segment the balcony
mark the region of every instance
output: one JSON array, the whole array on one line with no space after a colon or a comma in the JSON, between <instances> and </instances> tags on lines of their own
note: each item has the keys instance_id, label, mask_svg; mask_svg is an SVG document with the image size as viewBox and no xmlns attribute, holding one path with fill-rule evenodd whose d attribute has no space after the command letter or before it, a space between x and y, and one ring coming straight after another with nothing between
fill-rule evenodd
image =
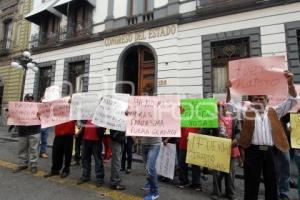
<instances>
[{"instance_id":1,"label":"balcony","mask_svg":"<svg viewBox=\"0 0 300 200\"><path fill-rule=\"evenodd\" d=\"M144 22L145 23L153 20L154 18L153 12L151 12L153 11L142 14L132 16L128 17L128 25L131 25Z\"/></svg>"},{"instance_id":2,"label":"balcony","mask_svg":"<svg viewBox=\"0 0 300 200\"><path fill-rule=\"evenodd\" d=\"M30 44L29 45L30 49L34 50L35 49L44 49L53 47L61 45L68 43L79 41L90 37L92 33L92 21L88 21L87 23L71 23L67 26L61 27L58 33L38 33L31 36Z\"/></svg>"},{"instance_id":3,"label":"balcony","mask_svg":"<svg viewBox=\"0 0 300 200\"><path fill-rule=\"evenodd\" d=\"M280 5L282 4L294 2L294 0L197 0L197 11L199 15L219 15L245 11L257 8L260 8L269 7L273 5Z\"/></svg>"},{"instance_id":4,"label":"balcony","mask_svg":"<svg viewBox=\"0 0 300 200\"><path fill-rule=\"evenodd\" d=\"M12 41L9 39L3 39L5 40L1 40L0 43L0 54L1 56L9 54L12 44Z\"/></svg>"}]
</instances>

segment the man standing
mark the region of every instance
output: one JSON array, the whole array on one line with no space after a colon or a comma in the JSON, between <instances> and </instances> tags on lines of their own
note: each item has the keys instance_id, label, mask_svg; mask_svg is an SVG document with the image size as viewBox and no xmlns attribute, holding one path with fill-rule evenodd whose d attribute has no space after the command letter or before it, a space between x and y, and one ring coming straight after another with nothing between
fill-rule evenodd
<instances>
[{"instance_id":1,"label":"man standing","mask_svg":"<svg viewBox=\"0 0 300 200\"><path fill-rule=\"evenodd\" d=\"M39 143L40 139L40 125L35 125L33 126L18 126L18 133L19 137L18 146L18 161L17 168L12 172L16 173L19 172L28 168L29 165L32 174L38 173L37 172L37 163L39 155L38 148ZM33 94L26 94L23 101L27 102L33 102L34 99Z\"/></svg>"},{"instance_id":2,"label":"man standing","mask_svg":"<svg viewBox=\"0 0 300 200\"><path fill-rule=\"evenodd\" d=\"M142 145L143 159L146 166L147 177L147 181L146 185L149 185L150 189L150 191L148 195L143 199L146 200L154 200L159 198L159 190L157 173L156 168L156 162L160 149L160 145L162 141L163 140L159 137L146 137L142 138Z\"/></svg>"},{"instance_id":3,"label":"man standing","mask_svg":"<svg viewBox=\"0 0 300 200\"><path fill-rule=\"evenodd\" d=\"M244 200L257 200L258 196L261 173L263 173L265 188L265 200L278 200L278 194L274 156L274 147L281 151L285 152L289 150L289 143L279 120L284 115L296 104L296 100L291 97L296 97L296 93L293 81L293 74L285 71L285 76L287 80L288 90L290 97L279 105L273 108L267 106L268 98L264 95L255 95L248 97L251 102L251 107L245 112L241 134L238 143L245 151L244 174L245 183L244 186ZM227 94L227 100L230 100L230 91L228 87Z\"/></svg>"}]
</instances>

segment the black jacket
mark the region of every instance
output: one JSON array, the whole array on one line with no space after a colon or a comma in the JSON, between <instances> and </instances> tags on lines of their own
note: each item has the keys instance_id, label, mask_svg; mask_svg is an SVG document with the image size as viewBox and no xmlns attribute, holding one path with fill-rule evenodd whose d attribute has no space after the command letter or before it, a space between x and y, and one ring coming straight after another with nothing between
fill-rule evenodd
<instances>
[{"instance_id":1,"label":"black jacket","mask_svg":"<svg viewBox=\"0 0 300 200\"><path fill-rule=\"evenodd\" d=\"M17 126L18 130L18 134L21 138L23 136L27 136L36 134L40 133L41 126L39 125L35 125L33 126Z\"/></svg>"}]
</instances>

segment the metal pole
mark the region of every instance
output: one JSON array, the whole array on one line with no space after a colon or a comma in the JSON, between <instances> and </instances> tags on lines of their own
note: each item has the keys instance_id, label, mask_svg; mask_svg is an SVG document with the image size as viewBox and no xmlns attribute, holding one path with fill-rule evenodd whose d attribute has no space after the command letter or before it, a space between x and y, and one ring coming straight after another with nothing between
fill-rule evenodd
<instances>
[{"instance_id":1,"label":"metal pole","mask_svg":"<svg viewBox=\"0 0 300 200\"><path fill-rule=\"evenodd\" d=\"M23 72L23 78L22 82L21 91L20 101L23 101L24 92L25 82L27 69L23 66L24 67Z\"/></svg>"}]
</instances>

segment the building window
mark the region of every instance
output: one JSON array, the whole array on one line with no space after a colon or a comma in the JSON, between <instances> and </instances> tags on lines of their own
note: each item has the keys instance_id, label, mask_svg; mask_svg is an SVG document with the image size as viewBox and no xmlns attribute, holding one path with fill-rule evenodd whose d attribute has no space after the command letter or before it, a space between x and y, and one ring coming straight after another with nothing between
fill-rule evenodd
<instances>
[{"instance_id":1,"label":"building window","mask_svg":"<svg viewBox=\"0 0 300 200\"><path fill-rule=\"evenodd\" d=\"M67 35L73 37L84 35L89 35L92 31L92 11L93 7L92 7L88 4L70 4L70 12L68 16L68 26Z\"/></svg>"},{"instance_id":2,"label":"building window","mask_svg":"<svg viewBox=\"0 0 300 200\"><path fill-rule=\"evenodd\" d=\"M57 34L59 29L60 20L58 17L54 16L50 16L41 24L40 29L40 35L41 43L43 44L47 44L51 43L56 42L57 38Z\"/></svg>"},{"instance_id":3,"label":"building window","mask_svg":"<svg viewBox=\"0 0 300 200\"><path fill-rule=\"evenodd\" d=\"M13 23L12 25L12 20L9 20L5 22L4 21L3 28L4 26L3 31L3 35L2 42L3 40L2 47L4 49L9 49L11 47L12 31Z\"/></svg>"},{"instance_id":4,"label":"building window","mask_svg":"<svg viewBox=\"0 0 300 200\"><path fill-rule=\"evenodd\" d=\"M69 74L69 78L70 86L69 84L68 94L70 94L78 92L82 92L83 90L83 86L84 76L83 76L85 72L85 61L79 61L81 62L77 62L69 63L69 70L70 68Z\"/></svg>"},{"instance_id":5,"label":"building window","mask_svg":"<svg viewBox=\"0 0 300 200\"><path fill-rule=\"evenodd\" d=\"M44 95L45 91L47 87L51 86L52 76L52 67L50 66L48 67L41 67L39 71L39 79L38 94L37 99L40 100Z\"/></svg>"},{"instance_id":6,"label":"building window","mask_svg":"<svg viewBox=\"0 0 300 200\"><path fill-rule=\"evenodd\" d=\"M142 15L142 19L144 23L145 22L153 20L153 14L154 4L154 0L130 0L130 9L129 13L130 17L129 16L128 24L135 24L139 22L138 17L138 15Z\"/></svg>"},{"instance_id":7,"label":"building window","mask_svg":"<svg viewBox=\"0 0 300 200\"><path fill-rule=\"evenodd\" d=\"M233 60L250 57L249 40L249 38L241 38L239 39L228 40L224 41L212 42L211 45L212 60L211 60L213 72L212 76L213 82L213 93L225 93L226 91L226 84L228 80L228 61Z\"/></svg>"},{"instance_id":8,"label":"building window","mask_svg":"<svg viewBox=\"0 0 300 200\"><path fill-rule=\"evenodd\" d=\"M131 0L130 4L131 6L131 13L130 11L131 16L138 15L138 14L142 14L150 12L152 12L154 8L154 0Z\"/></svg>"}]
</instances>

